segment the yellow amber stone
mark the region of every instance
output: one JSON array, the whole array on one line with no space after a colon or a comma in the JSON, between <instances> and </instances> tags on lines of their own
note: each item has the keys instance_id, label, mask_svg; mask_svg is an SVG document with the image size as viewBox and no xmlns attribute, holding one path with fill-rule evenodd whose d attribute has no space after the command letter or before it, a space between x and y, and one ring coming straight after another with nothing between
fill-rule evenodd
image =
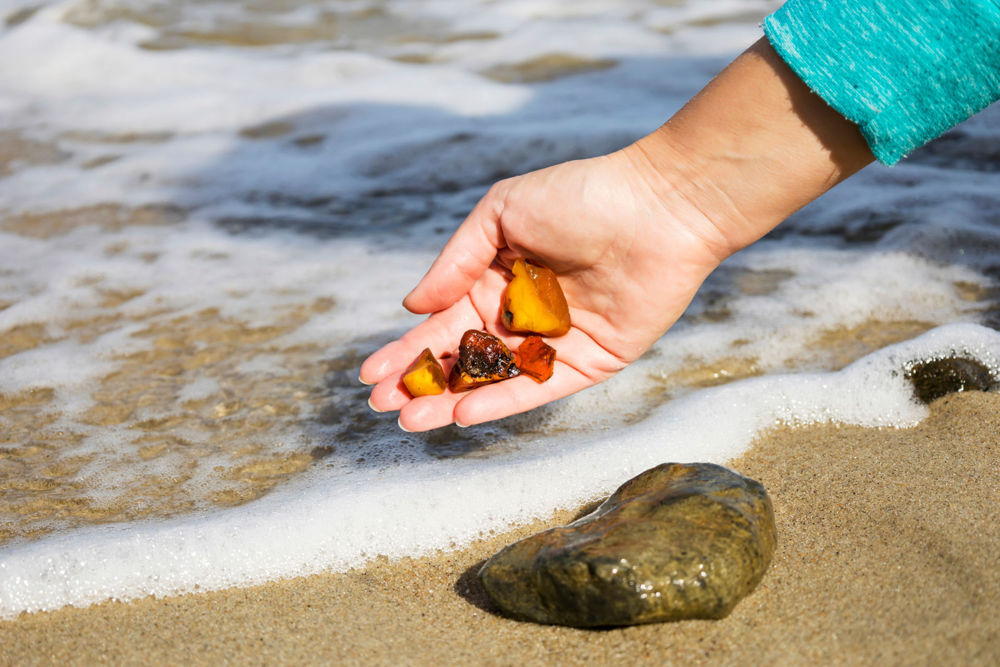
<instances>
[{"instance_id":1,"label":"yellow amber stone","mask_svg":"<svg viewBox=\"0 0 1000 667\"><path fill-rule=\"evenodd\" d=\"M550 269L518 258L514 264L512 270L514 277L508 284L505 290L502 304L501 319L506 328L514 332L533 333L546 336L561 336L569 331L571 323L568 305L554 273Z\"/></svg>"},{"instance_id":2,"label":"yellow amber stone","mask_svg":"<svg viewBox=\"0 0 1000 667\"><path fill-rule=\"evenodd\" d=\"M421 353L411 364L403 374L403 382L408 392L414 397L442 394L446 386L446 378L442 367L429 348L425 348Z\"/></svg>"}]
</instances>

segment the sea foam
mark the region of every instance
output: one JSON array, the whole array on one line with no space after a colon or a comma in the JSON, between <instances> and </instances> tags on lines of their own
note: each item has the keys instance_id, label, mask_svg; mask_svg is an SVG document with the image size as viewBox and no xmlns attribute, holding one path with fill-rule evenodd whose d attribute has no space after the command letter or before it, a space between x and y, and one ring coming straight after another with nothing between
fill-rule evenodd
<instances>
[{"instance_id":1,"label":"sea foam","mask_svg":"<svg viewBox=\"0 0 1000 667\"><path fill-rule=\"evenodd\" d=\"M552 442L528 455L480 460L454 459L326 478L321 470L250 505L192 519L102 527L7 549L0 563L0 616L110 600L126 600L149 595L159 596L245 585L324 571L344 571L381 554L390 558L425 554L510 527L514 523L545 517L556 508L571 508L605 494L623 481L654 465L669 461L706 461L722 463L744 451L761 430L775 425L835 422L877 427L914 426L927 412L915 402L904 371L915 361L959 354L978 359L1000 378L1000 333L974 325L949 325L870 355L839 372L767 376L705 390L661 407L646 420L627 429Z\"/></svg>"}]
</instances>

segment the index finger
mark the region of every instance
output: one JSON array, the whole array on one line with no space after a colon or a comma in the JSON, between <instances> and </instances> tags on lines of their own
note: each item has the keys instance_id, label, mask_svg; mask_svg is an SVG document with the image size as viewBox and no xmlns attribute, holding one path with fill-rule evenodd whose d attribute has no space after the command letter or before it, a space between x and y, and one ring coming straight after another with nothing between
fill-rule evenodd
<instances>
[{"instance_id":1,"label":"index finger","mask_svg":"<svg viewBox=\"0 0 1000 667\"><path fill-rule=\"evenodd\" d=\"M426 274L404 300L404 307L416 313L426 313L441 310L448 307L468 292L497 256L497 250L506 246L500 224L504 187L501 182L493 186L474 208L454 233Z\"/></svg>"}]
</instances>

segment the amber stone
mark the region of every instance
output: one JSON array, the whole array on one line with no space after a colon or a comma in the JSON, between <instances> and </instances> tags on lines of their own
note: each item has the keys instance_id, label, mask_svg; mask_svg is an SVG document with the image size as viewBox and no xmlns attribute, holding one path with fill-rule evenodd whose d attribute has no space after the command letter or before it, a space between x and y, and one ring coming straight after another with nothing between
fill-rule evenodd
<instances>
[{"instance_id":1,"label":"amber stone","mask_svg":"<svg viewBox=\"0 0 1000 667\"><path fill-rule=\"evenodd\" d=\"M512 331L550 336L562 336L570 330L571 322L568 304L554 272L543 266L518 258L514 264L512 270L514 276L505 289L502 304L501 319L505 327Z\"/></svg>"},{"instance_id":2,"label":"amber stone","mask_svg":"<svg viewBox=\"0 0 1000 667\"><path fill-rule=\"evenodd\" d=\"M414 397L440 394L445 390L446 382L444 370L429 348L425 348L404 372L402 380L408 392Z\"/></svg>"},{"instance_id":3,"label":"amber stone","mask_svg":"<svg viewBox=\"0 0 1000 667\"><path fill-rule=\"evenodd\" d=\"M458 359L449 376L449 388L455 392L466 391L476 387L517 376L520 372L514 361L511 351L499 338L482 331L470 330L465 332L461 340Z\"/></svg>"},{"instance_id":4,"label":"amber stone","mask_svg":"<svg viewBox=\"0 0 1000 667\"><path fill-rule=\"evenodd\" d=\"M540 336L529 336L519 346L514 354L515 363L521 372L540 383L549 379L553 374L556 355L556 350L545 343Z\"/></svg>"}]
</instances>

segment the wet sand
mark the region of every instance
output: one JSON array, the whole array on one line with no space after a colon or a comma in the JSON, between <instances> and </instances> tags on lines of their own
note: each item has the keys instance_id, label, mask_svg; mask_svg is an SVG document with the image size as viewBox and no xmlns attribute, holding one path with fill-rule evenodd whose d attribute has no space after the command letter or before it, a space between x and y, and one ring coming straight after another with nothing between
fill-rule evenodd
<instances>
[{"instance_id":1,"label":"wet sand","mask_svg":"<svg viewBox=\"0 0 1000 667\"><path fill-rule=\"evenodd\" d=\"M931 416L914 429L888 430L827 426L777 430L762 436L749 452L729 465L763 482L773 498L779 533L778 551L763 584L725 619L593 631L522 623L499 616L484 598L473 575L479 563L508 542L574 516L571 511L454 552L398 562L381 561L345 574L311 576L250 588L28 615L0 624L0 664L206 662L384 664L470 663L533 664L706 662L996 664L1000 661L1000 484L1000 395L973 392L946 397L933 404Z\"/></svg>"}]
</instances>

